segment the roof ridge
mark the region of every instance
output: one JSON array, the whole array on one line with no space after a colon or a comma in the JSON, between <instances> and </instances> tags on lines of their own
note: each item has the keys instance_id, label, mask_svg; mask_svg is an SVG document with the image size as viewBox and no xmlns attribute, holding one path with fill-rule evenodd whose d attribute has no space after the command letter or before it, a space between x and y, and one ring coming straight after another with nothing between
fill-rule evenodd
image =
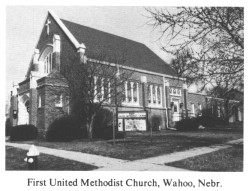
<instances>
[{"instance_id":1,"label":"roof ridge","mask_svg":"<svg viewBox=\"0 0 249 191\"><path fill-rule=\"evenodd\" d=\"M116 36L114 37L122 38L122 39L131 41L135 43L140 44L147 47L148 48L144 43L137 41L124 37L108 32L100 30L100 29L93 28L89 26L84 25L79 23L74 22L61 18L60 19L63 23L64 21L75 24L81 26L86 27L92 30L95 30L99 32L105 33L109 35Z\"/></svg>"},{"instance_id":2,"label":"roof ridge","mask_svg":"<svg viewBox=\"0 0 249 191\"><path fill-rule=\"evenodd\" d=\"M133 40L104 31L87 26L83 25L79 23L73 22L63 18L58 18L63 26L67 29L69 34L73 36L78 43L83 43L86 47L86 54L91 55L95 54L95 46L98 46L99 49L106 52L111 55L114 54L120 55L125 52L127 57L127 63L123 65L131 65L135 68L141 69L171 76L176 76L174 69L172 69L168 63L148 47L144 43ZM155 67L156 64L159 67Z\"/></svg>"}]
</instances>

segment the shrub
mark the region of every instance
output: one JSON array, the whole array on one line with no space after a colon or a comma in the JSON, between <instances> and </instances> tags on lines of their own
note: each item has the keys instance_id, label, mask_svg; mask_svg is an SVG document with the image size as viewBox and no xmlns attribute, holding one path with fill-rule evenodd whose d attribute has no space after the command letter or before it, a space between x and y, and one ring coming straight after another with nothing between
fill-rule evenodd
<instances>
[{"instance_id":1,"label":"shrub","mask_svg":"<svg viewBox=\"0 0 249 191\"><path fill-rule=\"evenodd\" d=\"M10 140L13 141L24 141L31 140L36 138L38 133L37 128L33 125L20 125L12 127L10 134Z\"/></svg>"},{"instance_id":2,"label":"shrub","mask_svg":"<svg viewBox=\"0 0 249 191\"><path fill-rule=\"evenodd\" d=\"M54 120L49 127L46 133L46 139L49 141L73 141L71 140L82 138L87 136L86 128L82 128L81 125L80 121L76 116L66 115L64 116L63 116Z\"/></svg>"},{"instance_id":3,"label":"shrub","mask_svg":"<svg viewBox=\"0 0 249 191\"><path fill-rule=\"evenodd\" d=\"M207 108L202 111L202 115L203 116L199 117L200 124L204 126L205 127L215 127L217 125L227 125L229 124L228 121L220 117L219 118L212 114L212 110L211 108Z\"/></svg>"},{"instance_id":4,"label":"shrub","mask_svg":"<svg viewBox=\"0 0 249 191\"><path fill-rule=\"evenodd\" d=\"M200 125L203 125L205 127L214 127L216 124L216 119L212 113L212 109L210 108L205 108L207 109L203 109L202 112L202 116L199 117Z\"/></svg>"},{"instance_id":5,"label":"shrub","mask_svg":"<svg viewBox=\"0 0 249 191\"><path fill-rule=\"evenodd\" d=\"M177 122L175 126L176 129L180 131L193 131L198 130L199 124L200 126L199 119L197 118L188 118L186 119L182 119L182 120Z\"/></svg>"},{"instance_id":6,"label":"shrub","mask_svg":"<svg viewBox=\"0 0 249 191\"><path fill-rule=\"evenodd\" d=\"M10 121L9 117L8 119L7 117L5 124L5 134L6 136L10 136L11 129L12 127Z\"/></svg>"},{"instance_id":7,"label":"shrub","mask_svg":"<svg viewBox=\"0 0 249 191\"><path fill-rule=\"evenodd\" d=\"M230 123L228 121L222 118L216 118L216 125L227 125Z\"/></svg>"},{"instance_id":8,"label":"shrub","mask_svg":"<svg viewBox=\"0 0 249 191\"><path fill-rule=\"evenodd\" d=\"M151 121L151 126L153 131L159 131L159 127L161 124L161 117L157 115L153 115L155 116L152 116Z\"/></svg>"},{"instance_id":9,"label":"shrub","mask_svg":"<svg viewBox=\"0 0 249 191\"><path fill-rule=\"evenodd\" d=\"M103 108L101 108L97 113L94 119L93 126L93 137L95 138L108 139L112 139L113 137L113 114L110 110ZM124 138L124 133L122 132L117 132L116 130L115 134L115 138L118 139Z\"/></svg>"}]
</instances>

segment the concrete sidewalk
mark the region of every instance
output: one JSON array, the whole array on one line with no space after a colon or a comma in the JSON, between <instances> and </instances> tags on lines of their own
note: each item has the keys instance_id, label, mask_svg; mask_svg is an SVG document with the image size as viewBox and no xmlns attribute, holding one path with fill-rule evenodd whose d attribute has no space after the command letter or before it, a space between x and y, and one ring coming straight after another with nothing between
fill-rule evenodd
<instances>
[{"instance_id":1,"label":"concrete sidewalk","mask_svg":"<svg viewBox=\"0 0 249 191\"><path fill-rule=\"evenodd\" d=\"M187 171L189 170L167 166L164 164L168 163L178 161L192 157L193 157L213 152L231 147L232 147L233 144L239 144L243 142L243 139L239 139L237 140L233 140L221 145L216 145L205 147L194 148L189 150L178 152L173 153L150 158L133 161L128 162L123 165L124 169L129 170L152 170L150 171L157 170L158 167L160 169L158 170L167 171ZM97 169L94 171L105 170L124 170L117 166L112 166L111 168L107 169L108 168Z\"/></svg>"},{"instance_id":2,"label":"concrete sidewalk","mask_svg":"<svg viewBox=\"0 0 249 191\"><path fill-rule=\"evenodd\" d=\"M211 145L213 146L194 148L189 150L173 153L150 158L132 161L118 159L97 155L78 152L72 151L61 150L44 147L36 146L38 150L42 153L51 155L63 158L80 162L93 165L99 167L96 171L147 171L145 170L154 171L187 171L186 169L182 169L168 166L165 166L165 163L168 163L177 161L209 153L220 150L221 149L225 149L230 147L234 144L239 144L243 143L243 139L236 140L230 141L224 144L218 145ZM27 150L32 146L28 144L22 144L6 142L6 146L10 146L22 149Z\"/></svg>"},{"instance_id":3,"label":"concrete sidewalk","mask_svg":"<svg viewBox=\"0 0 249 191\"><path fill-rule=\"evenodd\" d=\"M102 167L107 167L115 165L116 166L117 165L118 166L127 161L119 159L111 158L98 155L83 153L74 151L70 151L55 149L45 147L37 146L36 147L40 153L42 153L71 160L84 163L93 165L101 168ZM18 148L25 150L30 150L28 149L32 146L28 144L23 144L6 142L6 146L10 146Z\"/></svg>"}]
</instances>

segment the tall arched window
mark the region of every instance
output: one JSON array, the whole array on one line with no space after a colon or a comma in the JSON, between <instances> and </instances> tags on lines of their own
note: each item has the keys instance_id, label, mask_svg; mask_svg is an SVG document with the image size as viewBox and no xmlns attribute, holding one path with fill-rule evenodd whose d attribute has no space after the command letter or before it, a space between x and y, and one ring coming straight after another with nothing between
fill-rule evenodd
<instances>
[{"instance_id":1,"label":"tall arched window","mask_svg":"<svg viewBox=\"0 0 249 191\"><path fill-rule=\"evenodd\" d=\"M53 67L53 46L49 45L48 44L44 50L43 50L41 55L39 59L39 63L40 63L39 69L41 73L48 74L52 71Z\"/></svg>"},{"instance_id":2,"label":"tall arched window","mask_svg":"<svg viewBox=\"0 0 249 191\"><path fill-rule=\"evenodd\" d=\"M49 73L52 71L52 58L53 60L52 56L52 52L50 53L45 57L44 62L44 73L48 74Z\"/></svg>"}]
</instances>

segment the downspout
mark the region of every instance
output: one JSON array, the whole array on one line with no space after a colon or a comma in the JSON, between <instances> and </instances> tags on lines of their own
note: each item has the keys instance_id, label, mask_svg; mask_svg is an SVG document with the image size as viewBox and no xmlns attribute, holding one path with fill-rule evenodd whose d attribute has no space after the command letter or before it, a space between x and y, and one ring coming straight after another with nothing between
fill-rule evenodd
<instances>
[{"instance_id":1,"label":"downspout","mask_svg":"<svg viewBox=\"0 0 249 191\"><path fill-rule=\"evenodd\" d=\"M165 100L164 98L165 102L166 114L166 121L167 119L166 127L168 130L169 126L169 122L168 107L168 92L169 82L164 79L166 78L163 78L164 84L164 94Z\"/></svg>"}]
</instances>

